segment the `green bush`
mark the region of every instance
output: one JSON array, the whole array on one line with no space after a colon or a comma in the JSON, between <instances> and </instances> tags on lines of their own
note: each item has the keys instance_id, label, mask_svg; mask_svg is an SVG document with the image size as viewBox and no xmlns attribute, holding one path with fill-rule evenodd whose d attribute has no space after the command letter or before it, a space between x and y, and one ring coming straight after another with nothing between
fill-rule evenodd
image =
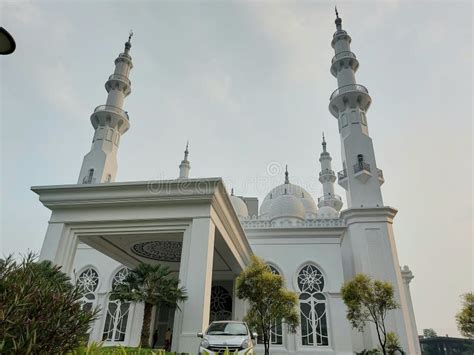
<instances>
[{"instance_id":1,"label":"green bush","mask_svg":"<svg viewBox=\"0 0 474 355\"><path fill-rule=\"evenodd\" d=\"M0 259L0 353L9 354L49 354L64 353L76 348L86 340L88 330L91 323L97 315L97 310L91 311L82 310L79 301L82 295L78 287L74 286L67 275L60 271L60 267L54 265L48 261L37 262L36 257L30 253L17 262L10 256L4 260Z\"/></svg>"}]
</instances>

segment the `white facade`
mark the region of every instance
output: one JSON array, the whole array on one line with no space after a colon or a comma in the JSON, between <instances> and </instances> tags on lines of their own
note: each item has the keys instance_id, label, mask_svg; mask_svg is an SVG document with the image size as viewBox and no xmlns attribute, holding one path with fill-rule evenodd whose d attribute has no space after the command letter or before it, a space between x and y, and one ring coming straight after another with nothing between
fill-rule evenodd
<instances>
[{"instance_id":1,"label":"white facade","mask_svg":"<svg viewBox=\"0 0 474 355\"><path fill-rule=\"evenodd\" d=\"M420 354L409 284L413 276L408 268L400 269L392 226L397 210L383 205L380 187L384 179L375 162L375 153L368 133L366 113L371 101L368 90L354 81L359 62L350 50L350 36L342 29L341 18L336 18L337 29L332 44L335 50L330 72L337 78L339 88L331 95L329 110L337 118L341 137L343 170L337 174L339 184L347 190L348 209L342 210L342 199L333 192L336 179L324 138L320 162L321 171L318 178L323 187L323 194L316 202L309 192L291 183L287 169L281 184L270 191L259 208L256 198L229 195L221 179L189 179L188 146L179 168L179 177L175 180L144 182L115 183L118 138L129 128L128 114L122 110L124 98L130 93L129 73L131 68L130 39L116 61L116 70L106 83L108 94L107 103L90 117L96 133L91 151L85 157L77 185L45 186L32 188L40 197L41 202L52 212L40 259L48 259L58 264L78 282L89 285L83 299L85 304L102 307L101 317L95 322L89 338L112 344L139 345L144 305L110 302L108 296L114 282L119 282L128 267L133 267L142 262L168 264L188 292L189 298L179 310L159 309L154 311L151 333L158 329L158 345L163 345L162 335L169 326L173 331L172 350L195 353L199 343L196 333L203 331L212 319L242 319L245 313L245 303L235 297L235 278L248 263L252 253L264 258L275 272L283 275L288 288L298 293L301 318L301 326L296 334L289 334L284 327L277 326L272 335L272 354L347 354L379 346L374 329L369 326L361 333L351 329L340 293L342 284L360 272L392 283L401 309L392 312L388 320L388 329L398 334L404 350L409 354Z\"/></svg>"}]
</instances>

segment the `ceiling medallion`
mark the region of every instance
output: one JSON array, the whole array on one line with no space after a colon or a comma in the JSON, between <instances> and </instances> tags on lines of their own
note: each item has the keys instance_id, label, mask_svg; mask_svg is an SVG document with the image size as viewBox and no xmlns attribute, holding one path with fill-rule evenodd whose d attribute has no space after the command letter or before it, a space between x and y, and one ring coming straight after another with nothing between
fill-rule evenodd
<instances>
[{"instance_id":1,"label":"ceiling medallion","mask_svg":"<svg viewBox=\"0 0 474 355\"><path fill-rule=\"evenodd\" d=\"M178 241L149 241L147 242L143 242L137 243L132 246L132 251L138 255L146 258L160 261L177 262L181 261L181 256L182 242Z\"/></svg>"}]
</instances>

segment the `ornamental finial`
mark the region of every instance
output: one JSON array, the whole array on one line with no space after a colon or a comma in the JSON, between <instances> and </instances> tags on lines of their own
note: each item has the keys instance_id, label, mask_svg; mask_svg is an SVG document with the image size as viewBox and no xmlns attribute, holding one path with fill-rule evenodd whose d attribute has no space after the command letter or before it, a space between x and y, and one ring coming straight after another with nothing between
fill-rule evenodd
<instances>
[{"instance_id":1,"label":"ornamental finial","mask_svg":"<svg viewBox=\"0 0 474 355\"><path fill-rule=\"evenodd\" d=\"M335 6L336 19L335 22L337 30L342 30L342 20L339 16L338 9L337 11L337 6Z\"/></svg>"},{"instance_id":2,"label":"ornamental finial","mask_svg":"<svg viewBox=\"0 0 474 355\"><path fill-rule=\"evenodd\" d=\"M128 39L126 43L125 44L125 53L128 53L130 51L131 47L131 39L133 35L133 30L130 30Z\"/></svg>"},{"instance_id":3,"label":"ornamental finial","mask_svg":"<svg viewBox=\"0 0 474 355\"><path fill-rule=\"evenodd\" d=\"M231 196L234 196L234 188L231 188Z\"/></svg>"},{"instance_id":4,"label":"ornamental finial","mask_svg":"<svg viewBox=\"0 0 474 355\"><path fill-rule=\"evenodd\" d=\"M322 134L322 140L323 152L326 152L326 144L324 132Z\"/></svg>"},{"instance_id":5,"label":"ornamental finial","mask_svg":"<svg viewBox=\"0 0 474 355\"><path fill-rule=\"evenodd\" d=\"M285 184L289 184L289 176L288 169L288 165L286 165L285 170Z\"/></svg>"},{"instance_id":6,"label":"ornamental finial","mask_svg":"<svg viewBox=\"0 0 474 355\"><path fill-rule=\"evenodd\" d=\"M188 148L189 146L189 141L187 141L186 146L186 148L184 152L184 160L187 160L189 152Z\"/></svg>"}]
</instances>

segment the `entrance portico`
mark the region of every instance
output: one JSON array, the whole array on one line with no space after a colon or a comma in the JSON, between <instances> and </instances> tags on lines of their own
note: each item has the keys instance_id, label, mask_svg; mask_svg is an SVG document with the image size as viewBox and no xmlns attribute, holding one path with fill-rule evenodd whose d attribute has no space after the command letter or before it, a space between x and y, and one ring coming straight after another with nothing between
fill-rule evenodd
<instances>
[{"instance_id":1,"label":"entrance portico","mask_svg":"<svg viewBox=\"0 0 474 355\"><path fill-rule=\"evenodd\" d=\"M63 271L71 275L76 248L79 241L89 245L104 254L129 267L133 267L142 262L166 264L177 273L181 283L187 289L188 299L175 314L173 351L195 353L199 342L196 333L205 329L209 323L211 287L212 280L233 280L248 263L252 252L221 179L210 178L206 179L166 180L161 181L100 184L47 186L31 188L39 195L41 201L52 213L40 258L50 260L63 267ZM235 302L234 317L241 318L243 310L240 302Z\"/></svg>"}]
</instances>

